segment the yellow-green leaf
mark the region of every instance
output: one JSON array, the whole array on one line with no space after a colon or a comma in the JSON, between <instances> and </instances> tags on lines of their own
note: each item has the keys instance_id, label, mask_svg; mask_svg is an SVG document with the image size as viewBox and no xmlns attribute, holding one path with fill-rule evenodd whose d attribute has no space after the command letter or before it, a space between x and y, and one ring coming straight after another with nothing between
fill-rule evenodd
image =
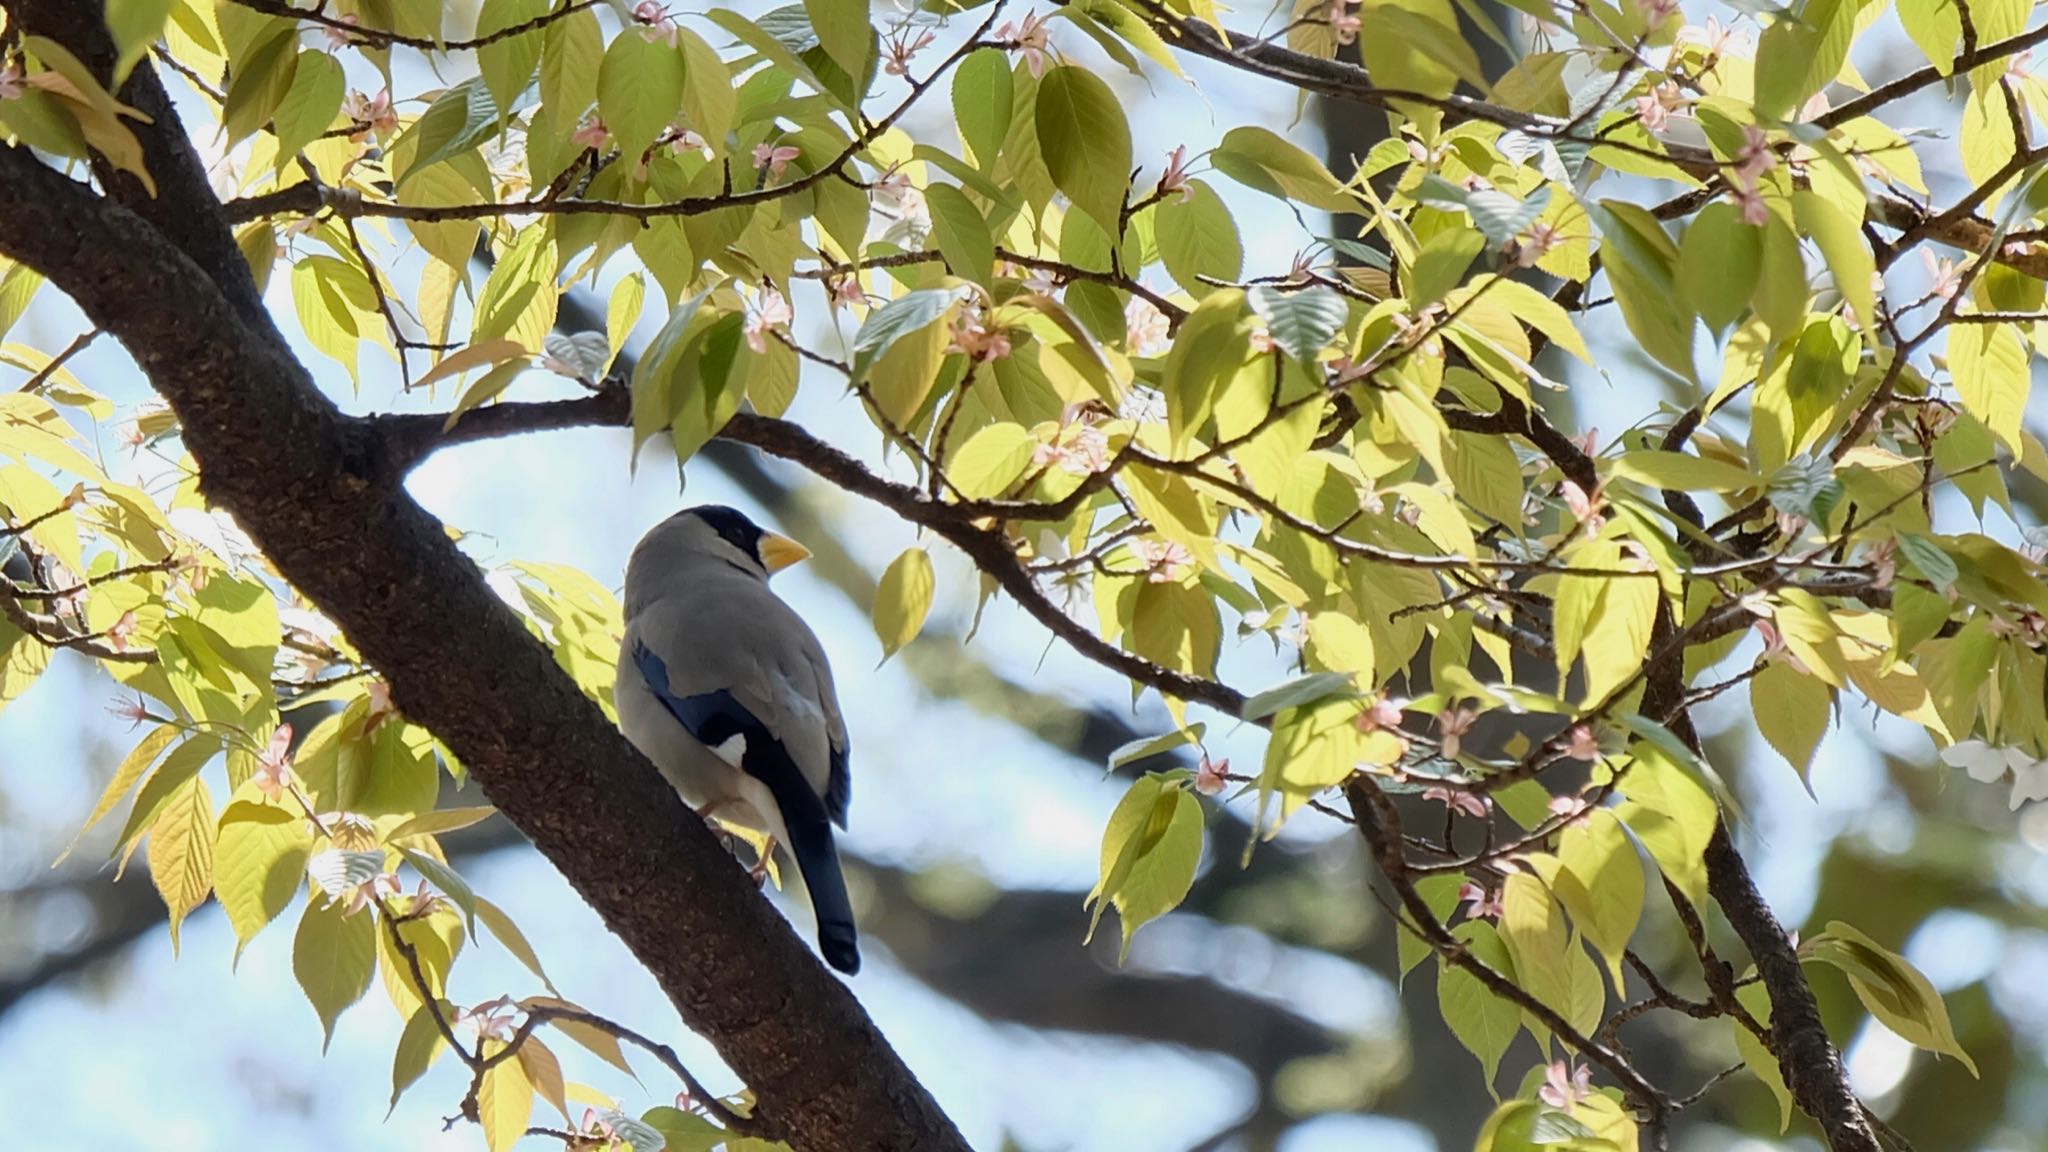
<instances>
[{"instance_id":1,"label":"yellow-green leaf","mask_svg":"<svg viewBox=\"0 0 2048 1152\"><path fill-rule=\"evenodd\" d=\"M294 976L320 1018L323 1029L323 1052L332 1038L334 1026L340 1014L366 994L375 968L377 926L374 914L366 908L348 916L342 903L309 900L294 939L292 962Z\"/></svg>"},{"instance_id":2,"label":"yellow-green leaf","mask_svg":"<svg viewBox=\"0 0 2048 1152\"><path fill-rule=\"evenodd\" d=\"M179 929L185 917L204 902L213 885L214 817L211 796L203 780L194 778L172 797L150 829L147 855L151 877L168 910L170 934L175 955L179 942Z\"/></svg>"},{"instance_id":3,"label":"yellow-green leaf","mask_svg":"<svg viewBox=\"0 0 2048 1152\"><path fill-rule=\"evenodd\" d=\"M886 570L878 587L872 613L874 627L883 647L885 661L917 636L929 610L934 590L934 575L930 557L923 548L912 547L901 554Z\"/></svg>"}]
</instances>

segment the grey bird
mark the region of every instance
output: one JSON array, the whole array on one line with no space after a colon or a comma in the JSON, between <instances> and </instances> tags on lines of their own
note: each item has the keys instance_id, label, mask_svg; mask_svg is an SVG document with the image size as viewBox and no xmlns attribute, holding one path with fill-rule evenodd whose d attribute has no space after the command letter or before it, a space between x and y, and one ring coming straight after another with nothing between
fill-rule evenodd
<instances>
[{"instance_id":1,"label":"grey bird","mask_svg":"<svg viewBox=\"0 0 2048 1152\"><path fill-rule=\"evenodd\" d=\"M813 631L769 586L769 575L809 555L798 543L764 530L735 509L708 504L677 512L648 532L629 559L624 588L625 629L614 696L623 732L701 816L762 831L793 856L815 910L820 951L833 968L852 975L859 967L856 927L837 855L832 825L845 829L850 792L847 736L826 657Z\"/></svg>"}]
</instances>

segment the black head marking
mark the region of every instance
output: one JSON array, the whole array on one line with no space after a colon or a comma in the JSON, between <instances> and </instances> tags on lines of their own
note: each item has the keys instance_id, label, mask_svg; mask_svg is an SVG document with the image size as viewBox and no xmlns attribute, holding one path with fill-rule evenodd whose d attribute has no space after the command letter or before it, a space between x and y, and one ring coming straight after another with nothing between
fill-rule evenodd
<instances>
[{"instance_id":1,"label":"black head marking","mask_svg":"<svg viewBox=\"0 0 2048 1152\"><path fill-rule=\"evenodd\" d=\"M684 515L693 515L705 522L725 540L757 564L763 564L758 546L765 532L744 514L728 506L716 505L705 505L688 510Z\"/></svg>"}]
</instances>

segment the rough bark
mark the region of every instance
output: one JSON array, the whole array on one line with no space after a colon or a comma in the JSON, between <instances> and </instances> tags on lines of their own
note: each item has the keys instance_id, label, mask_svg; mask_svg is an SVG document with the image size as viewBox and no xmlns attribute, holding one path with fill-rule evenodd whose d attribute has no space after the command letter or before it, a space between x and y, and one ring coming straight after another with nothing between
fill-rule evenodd
<instances>
[{"instance_id":1,"label":"rough bark","mask_svg":"<svg viewBox=\"0 0 2048 1152\"><path fill-rule=\"evenodd\" d=\"M376 439L322 396L259 307L189 142L146 63L120 93L154 117L140 132L158 188L155 200L115 178L104 198L17 147L0 148L0 252L43 272L97 324L120 340L179 418L209 499L235 515L282 574L335 620L391 683L395 702L452 748L499 808L533 841L658 980L681 1014L761 1097L763 1114L798 1149L965 1148L964 1140L883 1038L851 993L825 971L719 844L568 679L432 518L391 480ZM81 58L105 67L105 31L67 5L17 4L16 17L63 38Z\"/></svg>"}]
</instances>

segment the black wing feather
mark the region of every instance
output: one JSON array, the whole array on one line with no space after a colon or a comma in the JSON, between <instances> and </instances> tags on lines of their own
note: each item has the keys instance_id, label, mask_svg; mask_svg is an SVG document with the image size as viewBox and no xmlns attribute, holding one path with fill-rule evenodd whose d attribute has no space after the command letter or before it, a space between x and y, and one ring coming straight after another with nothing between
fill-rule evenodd
<instances>
[{"instance_id":1,"label":"black wing feather","mask_svg":"<svg viewBox=\"0 0 2048 1152\"><path fill-rule=\"evenodd\" d=\"M795 857L816 911L821 951L832 966L851 975L858 970L857 932L831 829L834 819L843 827L848 794L845 752L835 749L826 797L819 797L780 741L757 717L726 690L680 697L672 693L665 664L644 645L634 644L635 667L663 705L694 738L711 750L738 736L745 742L740 768L765 784L778 807Z\"/></svg>"}]
</instances>

